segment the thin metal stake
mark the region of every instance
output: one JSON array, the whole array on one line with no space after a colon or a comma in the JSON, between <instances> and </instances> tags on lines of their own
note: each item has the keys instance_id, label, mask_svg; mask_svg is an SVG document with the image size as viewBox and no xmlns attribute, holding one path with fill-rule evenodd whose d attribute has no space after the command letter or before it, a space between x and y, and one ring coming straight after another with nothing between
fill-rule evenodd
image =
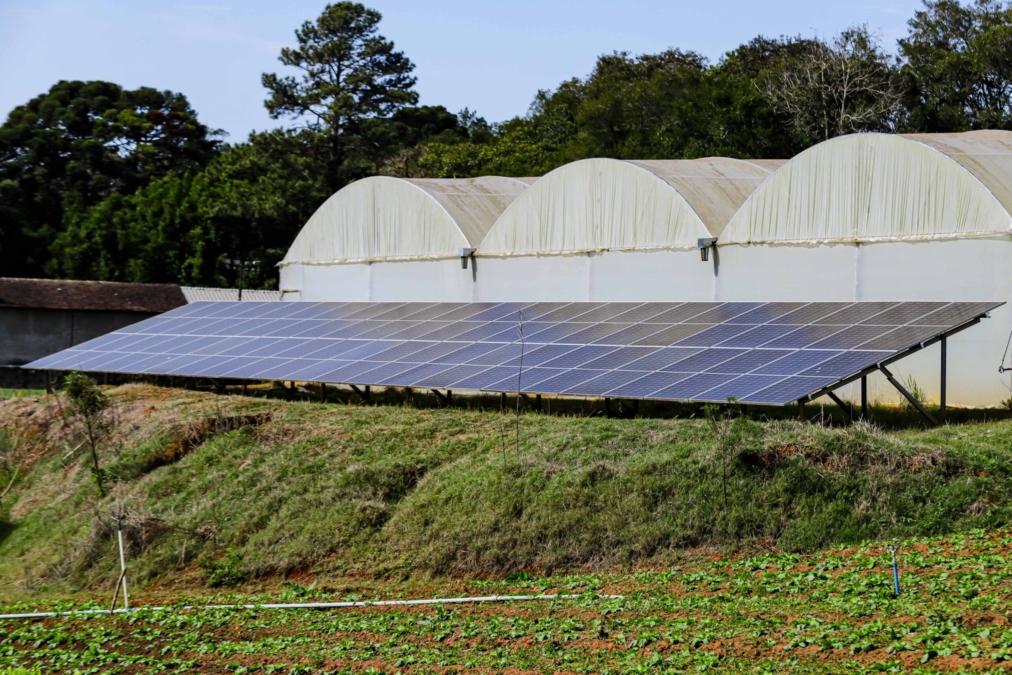
<instances>
[{"instance_id":1,"label":"thin metal stake","mask_svg":"<svg viewBox=\"0 0 1012 675\"><path fill-rule=\"evenodd\" d=\"M891 555L894 578L894 588L896 596L899 597L901 593L899 576L897 555L901 547L902 546L897 543L886 545L886 548Z\"/></svg>"},{"instance_id":2,"label":"thin metal stake","mask_svg":"<svg viewBox=\"0 0 1012 675\"><path fill-rule=\"evenodd\" d=\"M940 341L941 353L940 376L940 421L944 423L946 416L946 391L947 369L947 338L943 336Z\"/></svg>"},{"instance_id":3,"label":"thin metal stake","mask_svg":"<svg viewBox=\"0 0 1012 675\"><path fill-rule=\"evenodd\" d=\"M129 610L129 599L127 585L126 572L125 555L123 539L122 525L123 515L117 515L113 517L117 525L117 529L120 561L121 566L120 573L120 577L122 581L122 585L124 608Z\"/></svg>"},{"instance_id":4,"label":"thin metal stake","mask_svg":"<svg viewBox=\"0 0 1012 675\"><path fill-rule=\"evenodd\" d=\"M868 419L868 408L867 385L867 376L861 376L861 417L864 421Z\"/></svg>"}]
</instances>

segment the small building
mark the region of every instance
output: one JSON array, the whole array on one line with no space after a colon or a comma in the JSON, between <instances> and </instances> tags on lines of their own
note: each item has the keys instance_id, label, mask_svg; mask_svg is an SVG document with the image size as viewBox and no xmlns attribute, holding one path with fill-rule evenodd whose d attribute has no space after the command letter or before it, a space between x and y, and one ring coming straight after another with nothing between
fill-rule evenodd
<instances>
[{"instance_id":1,"label":"small building","mask_svg":"<svg viewBox=\"0 0 1012 675\"><path fill-rule=\"evenodd\" d=\"M187 300L180 286L168 284L136 284L108 282L5 278L0 278L0 387L41 387L44 383L44 374L22 370L19 366L185 304Z\"/></svg>"}]
</instances>

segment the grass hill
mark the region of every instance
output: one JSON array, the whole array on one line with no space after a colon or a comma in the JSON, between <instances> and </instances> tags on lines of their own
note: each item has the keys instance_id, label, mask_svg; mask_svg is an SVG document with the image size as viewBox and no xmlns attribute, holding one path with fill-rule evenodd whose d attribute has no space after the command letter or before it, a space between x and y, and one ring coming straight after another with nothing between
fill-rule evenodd
<instances>
[{"instance_id":1,"label":"grass hill","mask_svg":"<svg viewBox=\"0 0 1012 675\"><path fill-rule=\"evenodd\" d=\"M705 419L626 419L521 413L518 449L514 416L498 409L420 408L403 405L320 404L212 394L134 384L107 390L113 402L99 455L109 492L99 498L81 428L68 414L62 396L0 400L0 491L11 486L0 502L0 596L109 586L118 562L111 513L123 513L134 585L232 585L270 575L314 574L395 578L445 576L494 577L520 570L538 574L662 564L701 551L767 550L794 553L888 537L937 535L1006 524L1012 511L1012 422L974 422L932 430L885 431L864 424L832 429L811 423L739 419L728 424L723 444Z\"/></svg>"}]
</instances>

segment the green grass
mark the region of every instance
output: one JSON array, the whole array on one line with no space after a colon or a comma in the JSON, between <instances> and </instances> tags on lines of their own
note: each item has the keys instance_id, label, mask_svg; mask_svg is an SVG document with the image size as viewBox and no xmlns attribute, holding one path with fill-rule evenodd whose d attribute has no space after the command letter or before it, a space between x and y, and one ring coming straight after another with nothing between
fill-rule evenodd
<instances>
[{"instance_id":1,"label":"green grass","mask_svg":"<svg viewBox=\"0 0 1012 675\"><path fill-rule=\"evenodd\" d=\"M899 554L904 594L894 597L889 559L882 547L869 545L811 555L777 554L692 561L628 573L579 574L508 581L442 582L423 588L397 582L289 583L269 593L175 597L170 608L126 615L0 623L0 666L38 668L44 672L93 672L308 673L642 673L892 673L1003 672L1012 662L1012 631L1009 627L1012 533L1003 530L906 541ZM183 603L267 603L537 593L578 594L580 599L543 602L346 609L326 611L244 610L183 611ZM8 604L2 611L30 611L107 606L95 602ZM146 598L140 594L137 603L166 602L166 597ZM622 594L622 599L602 599L598 594Z\"/></svg>"},{"instance_id":2,"label":"green grass","mask_svg":"<svg viewBox=\"0 0 1012 675\"><path fill-rule=\"evenodd\" d=\"M398 406L326 405L211 395L134 385L109 391L116 404L111 437L101 450L111 494L98 500L76 429L52 399L7 401L0 410L7 442L25 467L0 509L0 596L109 586L117 565L112 511L123 511L133 583L235 585L275 574L376 575L387 578L501 575L523 569L535 574L672 563L705 551L770 550L794 554L881 538L937 535L1003 525L1012 513L1009 450L1012 445L1012 422L963 424L930 431L885 432L863 425L832 429L794 421L740 422L743 441L730 466L726 503L711 430L703 419L620 419L521 414L521 448L504 447L515 432L513 416L490 411ZM271 414L266 424L223 423L238 415ZM0 468L4 485L15 463Z\"/></svg>"},{"instance_id":3,"label":"green grass","mask_svg":"<svg viewBox=\"0 0 1012 675\"><path fill-rule=\"evenodd\" d=\"M26 389L14 389L0 388L0 400L12 398L35 398L46 395L44 390Z\"/></svg>"}]
</instances>

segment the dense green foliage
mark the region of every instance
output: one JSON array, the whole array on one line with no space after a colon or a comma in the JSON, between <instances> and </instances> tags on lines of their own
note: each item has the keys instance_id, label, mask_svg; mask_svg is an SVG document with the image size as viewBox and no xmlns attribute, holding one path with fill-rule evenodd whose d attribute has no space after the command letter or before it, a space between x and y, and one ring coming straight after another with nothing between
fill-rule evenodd
<instances>
[{"instance_id":1,"label":"dense green foliage","mask_svg":"<svg viewBox=\"0 0 1012 675\"><path fill-rule=\"evenodd\" d=\"M7 276L42 276L220 286L233 284L235 272L222 264L225 258L256 259L263 263L248 279L252 287L275 287L277 263L305 221L329 195L351 181L371 175L462 177L490 174L534 177L581 157L694 158L714 155L747 158L788 158L816 143L838 135L865 131L932 132L1012 127L1012 5L1006 0L924 0L894 58L866 27L853 27L832 38L758 37L711 63L696 53L674 49L655 54L612 53L600 56L592 72L536 94L526 115L492 125L468 109L454 115L441 106L418 106L412 61L379 33L380 13L353 2L337 2L295 31L296 46L281 50L280 64L299 75L263 73L267 111L290 125L228 146L200 122L183 95L142 88L131 92L106 82L63 82L12 112L0 130L0 265Z\"/></svg>"}]
</instances>

